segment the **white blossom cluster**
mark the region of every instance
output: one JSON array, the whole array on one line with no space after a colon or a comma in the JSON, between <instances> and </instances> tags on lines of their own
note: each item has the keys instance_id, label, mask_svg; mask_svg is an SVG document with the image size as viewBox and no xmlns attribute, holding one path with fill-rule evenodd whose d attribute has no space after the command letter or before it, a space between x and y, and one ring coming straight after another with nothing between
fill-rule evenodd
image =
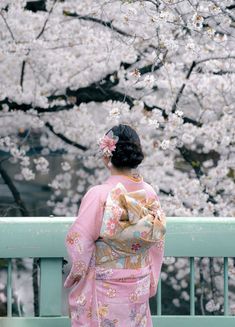
<instances>
[{"instance_id":1,"label":"white blossom cluster","mask_svg":"<svg viewBox=\"0 0 235 327\"><path fill-rule=\"evenodd\" d=\"M211 262L209 258L200 258L196 257L194 265L195 269L195 305L196 311L199 311L203 315L219 314L219 312L223 312L224 301L223 264L223 258L213 258ZM163 271L161 273L161 278L163 283L173 288L177 297L172 299L172 305L179 309L183 304L189 311L190 293L190 275L189 260L185 258L164 257ZM235 272L233 258L228 258L228 267L229 289L234 284L235 278ZM229 304L230 314L234 316L234 305L235 297L233 292L229 292ZM163 301L169 301L169 300L162 291Z\"/></svg>"}]
</instances>

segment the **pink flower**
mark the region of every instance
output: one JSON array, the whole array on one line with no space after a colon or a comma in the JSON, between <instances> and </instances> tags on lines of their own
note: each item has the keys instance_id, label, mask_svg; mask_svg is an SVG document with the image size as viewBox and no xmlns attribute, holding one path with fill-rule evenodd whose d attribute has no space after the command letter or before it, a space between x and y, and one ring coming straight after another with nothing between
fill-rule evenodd
<instances>
[{"instance_id":1,"label":"pink flower","mask_svg":"<svg viewBox=\"0 0 235 327\"><path fill-rule=\"evenodd\" d=\"M109 232L109 233L111 236L114 235L114 234L116 227L117 220L115 218L111 218L108 222L107 225L107 229Z\"/></svg>"},{"instance_id":2,"label":"pink flower","mask_svg":"<svg viewBox=\"0 0 235 327\"><path fill-rule=\"evenodd\" d=\"M111 210L112 210L112 213L115 220L118 221L121 216L123 211L122 208L121 208L117 206L113 206Z\"/></svg>"},{"instance_id":3,"label":"pink flower","mask_svg":"<svg viewBox=\"0 0 235 327\"><path fill-rule=\"evenodd\" d=\"M78 241L80 237L78 233L76 232L71 232L67 234L66 241L68 244L72 245L76 243L78 242L76 241Z\"/></svg>"},{"instance_id":4,"label":"pink flower","mask_svg":"<svg viewBox=\"0 0 235 327\"><path fill-rule=\"evenodd\" d=\"M103 154L106 154L110 156L112 155L112 150L113 152L116 148L116 144L118 140L118 137L113 135L113 133L112 131L102 137L99 141L99 146L102 151L103 151Z\"/></svg>"}]
</instances>

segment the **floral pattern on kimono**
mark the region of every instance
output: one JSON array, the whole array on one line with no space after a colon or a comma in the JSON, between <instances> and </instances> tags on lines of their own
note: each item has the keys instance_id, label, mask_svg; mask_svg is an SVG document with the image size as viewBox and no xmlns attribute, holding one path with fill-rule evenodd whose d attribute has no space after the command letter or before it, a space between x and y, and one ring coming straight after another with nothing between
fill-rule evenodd
<instances>
[{"instance_id":1,"label":"floral pattern on kimono","mask_svg":"<svg viewBox=\"0 0 235 327\"><path fill-rule=\"evenodd\" d=\"M166 222L165 215L156 196L149 199L145 190L143 189L133 192L127 192L123 184L119 183L109 192L105 205L102 224L99 238L96 243L96 265L105 267L106 266L117 268L138 268L143 267L150 263L148 250L155 245L159 249L164 246L164 239L166 228Z\"/></svg>"},{"instance_id":2,"label":"floral pattern on kimono","mask_svg":"<svg viewBox=\"0 0 235 327\"><path fill-rule=\"evenodd\" d=\"M69 305L72 327L82 326L87 327L151 327L152 323L148 300L156 293L157 285L162 263L164 247L165 223L165 216L156 195L143 189L133 192L127 192L123 184L119 183L108 187L104 184L91 188L83 198L77 218L70 228L66 236L66 248L72 262L71 270L65 282L63 287L73 287L69 295ZM107 199L104 204L103 198Z\"/></svg>"}]
</instances>

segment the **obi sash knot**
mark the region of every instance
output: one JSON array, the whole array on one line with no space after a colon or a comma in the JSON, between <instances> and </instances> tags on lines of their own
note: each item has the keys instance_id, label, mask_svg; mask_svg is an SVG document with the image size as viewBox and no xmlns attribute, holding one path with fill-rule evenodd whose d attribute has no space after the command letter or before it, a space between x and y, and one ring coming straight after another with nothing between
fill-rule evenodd
<instances>
[{"instance_id":1,"label":"obi sash knot","mask_svg":"<svg viewBox=\"0 0 235 327\"><path fill-rule=\"evenodd\" d=\"M137 254L146 250L158 242L163 242L166 231L166 218L158 200L155 198L148 198L145 190L143 189L128 193L123 184L119 183L108 194L104 209L103 221L101 228L100 237L102 241L111 246L116 255L120 254Z\"/></svg>"}]
</instances>

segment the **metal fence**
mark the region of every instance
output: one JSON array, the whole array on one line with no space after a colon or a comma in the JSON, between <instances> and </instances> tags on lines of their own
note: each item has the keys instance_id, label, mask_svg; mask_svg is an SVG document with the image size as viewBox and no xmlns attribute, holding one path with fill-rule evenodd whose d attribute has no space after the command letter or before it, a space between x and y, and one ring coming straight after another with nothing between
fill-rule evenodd
<instances>
[{"instance_id":1,"label":"metal fence","mask_svg":"<svg viewBox=\"0 0 235 327\"><path fill-rule=\"evenodd\" d=\"M0 317L0 327L70 327L69 317L61 315L62 291L62 261L68 256L64 245L66 232L74 219L66 217L60 218L52 217L48 218L26 217L22 218L0 218L0 258L8 258L7 289L7 317ZM159 280L157 296L157 315L152 316L154 326L161 327L179 326L184 327L202 327L212 323L214 327L235 327L235 317L229 314L228 283L228 257L235 257L235 219L218 217L167 217L167 229L165 249L165 256L180 257L188 257L190 262L190 315L162 315L161 290L161 282ZM224 257L224 263L223 275L224 285L224 316L205 316L195 315L195 270L194 257ZM12 258L40 258L39 307L39 317L12 317Z\"/></svg>"}]
</instances>

